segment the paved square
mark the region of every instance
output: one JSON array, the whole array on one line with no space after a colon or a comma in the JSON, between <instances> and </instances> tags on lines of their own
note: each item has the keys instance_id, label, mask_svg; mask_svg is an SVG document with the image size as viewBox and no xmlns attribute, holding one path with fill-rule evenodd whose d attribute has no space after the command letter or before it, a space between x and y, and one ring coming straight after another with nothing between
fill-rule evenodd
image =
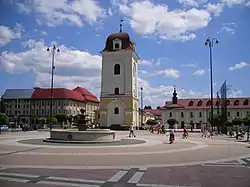
<instances>
[{"instance_id":1,"label":"paved square","mask_svg":"<svg viewBox=\"0 0 250 187\"><path fill-rule=\"evenodd\" d=\"M0 179L1 187L36 187L72 186L87 187L133 187L137 186L154 187L195 187L249 187L250 181L250 151L249 144L245 143L239 143L225 137L215 137L208 139L200 138L200 134L190 134L188 140L181 139L181 134L177 134L176 141L172 144L167 144L165 135L150 135L147 131L137 132L137 138L146 140L145 144L129 146L100 147L70 146L57 146L20 144L16 142L23 139L42 138L46 137L48 133L44 132L21 133L15 133L15 137L11 137L10 135L2 134L0 138ZM117 134L123 138L127 138L127 132L118 132Z\"/></svg>"}]
</instances>

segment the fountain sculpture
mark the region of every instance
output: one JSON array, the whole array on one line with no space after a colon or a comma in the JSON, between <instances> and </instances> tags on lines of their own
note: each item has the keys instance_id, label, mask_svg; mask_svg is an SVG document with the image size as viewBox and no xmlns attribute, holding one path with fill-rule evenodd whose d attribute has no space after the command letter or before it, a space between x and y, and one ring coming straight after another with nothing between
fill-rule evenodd
<instances>
[{"instance_id":1,"label":"fountain sculpture","mask_svg":"<svg viewBox=\"0 0 250 187\"><path fill-rule=\"evenodd\" d=\"M90 129L88 123L89 119L87 119L88 114L87 116L85 113L85 109L80 109L81 113L78 117L76 126L78 127L78 130L68 129L54 129L50 131L50 138L49 138L42 140L46 142L61 143L105 143L117 141L119 141L115 139L115 131L111 131L110 129Z\"/></svg>"}]
</instances>

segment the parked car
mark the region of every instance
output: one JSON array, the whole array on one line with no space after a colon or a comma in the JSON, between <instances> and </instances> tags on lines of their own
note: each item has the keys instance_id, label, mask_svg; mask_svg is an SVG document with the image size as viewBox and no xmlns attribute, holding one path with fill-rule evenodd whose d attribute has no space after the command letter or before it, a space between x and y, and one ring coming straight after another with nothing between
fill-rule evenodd
<instances>
[{"instance_id":1,"label":"parked car","mask_svg":"<svg viewBox=\"0 0 250 187\"><path fill-rule=\"evenodd\" d=\"M5 132L9 130L9 127L6 125L0 125L1 132Z\"/></svg>"}]
</instances>

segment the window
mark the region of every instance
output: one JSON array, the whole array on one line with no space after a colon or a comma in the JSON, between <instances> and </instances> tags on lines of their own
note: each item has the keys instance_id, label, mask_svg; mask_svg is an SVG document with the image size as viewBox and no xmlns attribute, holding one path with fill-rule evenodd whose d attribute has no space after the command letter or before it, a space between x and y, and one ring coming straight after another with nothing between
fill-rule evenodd
<instances>
[{"instance_id":1,"label":"window","mask_svg":"<svg viewBox=\"0 0 250 187\"><path fill-rule=\"evenodd\" d=\"M245 101L244 99L243 105L248 105L249 102L247 98Z\"/></svg>"},{"instance_id":2,"label":"window","mask_svg":"<svg viewBox=\"0 0 250 187\"><path fill-rule=\"evenodd\" d=\"M119 75L120 73L120 65L119 64L115 64L114 69L114 73L115 75Z\"/></svg>"},{"instance_id":3,"label":"window","mask_svg":"<svg viewBox=\"0 0 250 187\"><path fill-rule=\"evenodd\" d=\"M199 112L199 117L202 117L202 112Z\"/></svg>"},{"instance_id":4,"label":"window","mask_svg":"<svg viewBox=\"0 0 250 187\"><path fill-rule=\"evenodd\" d=\"M120 47L119 43L115 43L115 49L119 49Z\"/></svg>"},{"instance_id":5,"label":"window","mask_svg":"<svg viewBox=\"0 0 250 187\"><path fill-rule=\"evenodd\" d=\"M230 117L230 112L229 113L228 111L227 116Z\"/></svg>"},{"instance_id":6,"label":"window","mask_svg":"<svg viewBox=\"0 0 250 187\"><path fill-rule=\"evenodd\" d=\"M200 106L202 106L202 101L200 100L197 105Z\"/></svg>"},{"instance_id":7,"label":"window","mask_svg":"<svg viewBox=\"0 0 250 187\"><path fill-rule=\"evenodd\" d=\"M119 88L117 86L114 91L115 96L116 95L119 95Z\"/></svg>"},{"instance_id":8,"label":"window","mask_svg":"<svg viewBox=\"0 0 250 187\"><path fill-rule=\"evenodd\" d=\"M115 108L114 109L114 114L119 114L119 108L117 107Z\"/></svg>"},{"instance_id":9,"label":"window","mask_svg":"<svg viewBox=\"0 0 250 187\"><path fill-rule=\"evenodd\" d=\"M182 111L181 113L181 117L184 117L184 113Z\"/></svg>"},{"instance_id":10,"label":"window","mask_svg":"<svg viewBox=\"0 0 250 187\"><path fill-rule=\"evenodd\" d=\"M237 100L234 102L234 106L238 106L239 104L239 100Z\"/></svg>"},{"instance_id":11,"label":"window","mask_svg":"<svg viewBox=\"0 0 250 187\"><path fill-rule=\"evenodd\" d=\"M239 111L238 113L237 111L237 117L241 116L240 115Z\"/></svg>"},{"instance_id":12,"label":"window","mask_svg":"<svg viewBox=\"0 0 250 187\"><path fill-rule=\"evenodd\" d=\"M208 100L206 105L209 106L211 105L211 100L209 100L209 102Z\"/></svg>"},{"instance_id":13,"label":"window","mask_svg":"<svg viewBox=\"0 0 250 187\"><path fill-rule=\"evenodd\" d=\"M190 101L188 106L193 106L193 103L195 102L191 101Z\"/></svg>"},{"instance_id":14,"label":"window","mask_svg":"<svg viewBox=\"0 0 250 187\"><path fill-rule=\"evenodd\" d=\"M193 117L193 112L190 112L190 117Z\"/></svg>"},{"instance_id":15,"label":"window","mask_svg":"<svg viewBox=\"0 0 250 187\"><path fill-rule=\"evenodd\" d=\"M169 117L172 117L172 112L170 112L169 115Z\"/></svg>"}]
</instances>

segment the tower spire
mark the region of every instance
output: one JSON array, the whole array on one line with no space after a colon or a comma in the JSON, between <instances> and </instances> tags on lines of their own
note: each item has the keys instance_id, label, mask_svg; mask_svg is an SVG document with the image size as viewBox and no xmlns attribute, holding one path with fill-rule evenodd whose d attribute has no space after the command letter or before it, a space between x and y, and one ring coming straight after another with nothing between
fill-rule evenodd
<instances>
[{"instance_id":1,"label":"tower spire","mask_svg":"<svg viewBox=\"0 0 250 187\"><path fill-rule=\"evenodd\" d=\"M120 22L120 32L124 32L122 31L123 27L123 23L122 25L123 22L123 19L121 19Z\"/></svg>"},{"instance_id":2,"label":"tower spire","mask_svg":"<svg viewBox=\"0 0 250 187\"><path fill-rule=\"evenodd\" d=\"M174 90L172 100L172 104L177 104L178 101L176 89L176 85L174 85Z\"/></svg>"}]
</instances>

